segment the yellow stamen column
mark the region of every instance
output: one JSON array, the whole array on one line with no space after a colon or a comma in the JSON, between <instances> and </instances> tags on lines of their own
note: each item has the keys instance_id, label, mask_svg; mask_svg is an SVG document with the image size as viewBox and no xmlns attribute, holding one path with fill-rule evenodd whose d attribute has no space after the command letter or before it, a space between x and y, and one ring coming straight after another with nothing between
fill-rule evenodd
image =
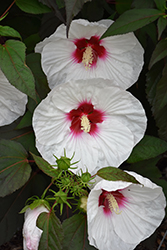
<instances>
[{"instance_id":1,"label":"yellow stamen column","mask_svg":"<svg viewBox=\"0 0 167 250\"><path fill-rule=\"evenodd\" d=\"M121 212L119 209L118 203L117 202L113 195L110 193L108 194L107 194L106 198L108 199L109 207L111 212L113 212L113 210L116 214L120 214Z\"/></svg>"},{"instance_id":2,"label":"yellow stamen column","mask_svg":"<svg viewBox=\"0 0 167 250\"><path fill-rule=\"evenodd\" d=\"M83 54L82 61L82 62L84 65L86 69L90 69L91 66L93 62L93 50L91 46L87 46Z\"/></svg>"},{"instance_id":3,"label":"yellow stamen column","mask_svg":"<svg viewBox=\"0 0 167 250\"><path fill-rule=\"evenodd\" d=\"M81 130L82 130L86 133L90 132L90 128L91 128L90 122L86 115L83 115L81 118Z\"/></svg>"}]
</instances>

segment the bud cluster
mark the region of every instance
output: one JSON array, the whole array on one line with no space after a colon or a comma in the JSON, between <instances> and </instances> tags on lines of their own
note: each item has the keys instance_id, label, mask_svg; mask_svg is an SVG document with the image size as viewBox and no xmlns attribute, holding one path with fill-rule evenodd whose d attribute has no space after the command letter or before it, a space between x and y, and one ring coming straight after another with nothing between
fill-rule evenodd
<instances>
[{"instance_id":1,"label":"bud cluster","mask_svg":"<svg viewBox=\"0 0 167 250\"><path fill-rule=\"evenodd\" d=\"M63 204L65 204L69 207L71 208L71 206L69 203L69 199L73 199L76 197L87 197L88 195L88 183L89 185L92 178L91 175L88 171L84 172L81 169L81 173L77 175L72 172L70 170L78 167L73 167L71 166L79 162L77 162L71 163L72 159L73 159L74 155L70 158L66 157L66 153L64 150L64 156L59 157L58 159L55 155L57 165L54 165L54 169L56 166L57 168L53 170L58 173L56 178L53 179L53 184L58 187L59 191L57 192L51 189L48 190L54 193L54 197L47 197L45 198L49 201L55 201L54 206L54 207L59 204L60 206L60 214L62 214L63 208ZM85 211L85 208L80 210ZM80 208L80 206L77 207Z\"/></svg>"}]
</instances>

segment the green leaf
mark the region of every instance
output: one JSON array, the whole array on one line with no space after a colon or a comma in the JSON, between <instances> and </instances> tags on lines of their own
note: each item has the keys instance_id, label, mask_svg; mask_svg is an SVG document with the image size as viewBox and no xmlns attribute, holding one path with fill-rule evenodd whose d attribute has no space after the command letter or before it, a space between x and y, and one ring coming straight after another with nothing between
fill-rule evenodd
<instances>
[{"instance_id":1,"label":"green leaf","mask_svg":"<svg viewBox=\"0 0 167 250\"><path fill-rule=\"evenodd\" d=\"M63 224L64 236L65 240L63 242L63 250L91 250L95 249L95 248L89 245L86 232L87 226L86 216L82 214L76 214L69 218L64 221Z\"/></svg>"},{"instance_id":2,"label":"green leaf","mask_svg":"<svg viewBox=\"0 0 167 250\"><path fill-rule=\"evenodd\" d=\"M43 71L41 67L41 54L37 53L31 53L33 54L29 54L26 59L27 64L31 70L34 76L35 80L35 85L37 92L41 99L44 99L50 91L46 77L46 76Z\"/></svg>"},{"instance_id":3,"label":"green leaf","mask_svg":"<svg viewBox=\"0 0 167 250\"><path fill-rule=\"evenodd\" d=\"M158 9L164 12L165 12L166 2L166 0L154 0Z\"/></svg>"},{"instance_id":4,"label":"green leaf","mask_svg":"<svg viewBox=\"0 0 167 250\"><path fill-rule=\"evenodd\" d=\"M2 139L1 141L0 139L0 196L3 197L15 191L24 185L28 180L30 176L31 172L31 168L29 164L28 163L27 157L27 153L20 143Z\"/></svg>"},{"instance_id":5,"label":"green leaf","mask_svg":"<svg viewBox=\"0 0 167 250\"><path fill-rule=\"evenodd\" d=\"M54 10L55 14L56 17L64 23L65 23L65 20L60 10L59 9L59 4L60 2L59 1L51 0L40 0L43 2L48 2L46 4L50 7L51 7L52 10ZM55 26L56 28L56 25ZM54 29L55 31L55 28Z\"/></svg>"},{"instance_id":6,"label":"green leaf","mask_svg":"<svg viewBox=\"0 0 167 250\"><path fill-rule=\"evenodd\" d=\"M163 71L163 73L162 77L158 83L157 86L156 91L155 102L153 108L153 112L156 122L156 124L159 129L159 136L163 139L167 141L167 111L166 113L167 105L167 69L167 65L166 65Z\"/></svg>"},{"instance_id":7,"label":"green leaf","mask_svg":"<svg viewBox=\"0 0 167 250\"><path fill-rule=\"evenodd\" d=\"M57 6L58 4L59 9L63 8L65 5L64 0L56 0Z\"/></svg>"},{"instance_id":8,"label":"green leaf","mask_svg":"<svg viewBox=\"0 0 167 250\"><path fill-rule=\"evenodd\" d=\"M42 40L41 39L38 33L34 34L33 34L28 37L25 39L24 38L24 42L27 48L27 52L26 50L27 54L28 54L35 51L34 50L34 49L37 43L38 43Z\"/></svg>"},{"instance_id":9,"label":"green leaf","mask_svg":"<svg viewBox=\"0 0 167 250\"><path fill-rule=\"evenodd\" d=\"M167 93L166 80L167 82L167 67L166 65L162 73L162 71L163 65L164 67L164 62L161 60L153 66L149 72L147 74L147 86L146 91L148 100L152 106L152 112L154 116L156 123L156 124L159 129L158 131L160 138L167 141L167 125L166 127L167 121L167 115L166 111L167 107L167 103L166 99Z\"/></svg>"},{"instance_id":10,"label":"green leaf","mask_svg":"<svg viewBox=\"0 0 167 250\"><path fill-rule=\"evenodd\" d=\"M16 4L22 11L33 14L39 14L51 12L51 10L48 6L44 5L37 0L16 0Z\"/></svg>"},{"instance_id":11,"label":"green leaf","mask_svg":"<svg viewBox=\"0 0 167 250\"><path fill-rule=\"evenodd\" d=\"M134 31L156 20L159 16L163 15L165 14L160 11L155 9L133 9L125 12L112 24L102 36L101 39L110 36L115 35L122 34Z\"/></svg>"},{"instance_id":12,"label":"green leaf","mask_svg":"<svg viewBox=\"0 0 167 250\"><path fill-rule=\"evenodd\" d=\"M164 72L165 74L164 73L160 81L158 82L156 90L156 97L155 95L156 101L155 99L154 113L156 116L156 112L157 113L163 108L167 105L167 64L165 68L166 70L166 72Z\"/></svg>"},{"instance_id":13,"label":"green leaf","mask_svg":"<svg viewBox=\"0 0 167 250\"><path fill-rule=\"evenodd\" d=\"M82 8L82 7L85 2L85 0L64 0L65 4L66 12L66 27L67 25L66 34L68 38L68 36L69 28L72 20L74 16L76 16Z\"/></svg>"},{"instance_id":14,"label":"green leaf","mask_svg":"<svg viewBox=\"0 0 167 250\"><path fill-rule=\"evenodd\" d=\"M31 126L32 124L32 113L29 111L27 111L24 115L21 121L17 126L16 129L20 129Z\"/></svg>"},{"instance_id":15,"label":"green leaf","mask_svg":"<svg viewBox=\"0 0 167 250\"><path fill-rule=\"evenodd\" d=\"M116 4L114 5L116 5L116 9L119 14L121 14L130 9L131 8L132 0L125 0L127 1L121 0L116 0Z\"/></svg>"},{"instance_id":16,"label":"green leaf","mask_svg":"<svg viewBox=\"0 0 167 250\"><path fill-rule=\"evenodd\" d=\"M134 148L130 156L127 161L129 163L133 163L148 159L153 158L167 151L167 142L164 141L158 138L151 136L146 135Z\"/></svg>"},{"instance_id":17,"label":"green leaf","mask_svg":"<svg viewBox=\"0 0 167 250\"><path fill-rule=\"evenodd\" d=\"M108 166L110 167L105 167L99 170L98 169L97 175L106 180L113 181L119 181L119 180L123 181L130 182L138 184L140 183L132 176L122 170L118 168L112 167Z\"/></svg>"},{"instance_id":18,"label":"green leaf","mask_svg":"<svg viewBox=\"0 0 167 250\"><path fill-rule=\"evenodd\" d=\"M148 1L144 0L139 0L141 1L137 0L133 0L132 7L133 8L141 9L146 8L154 8L154 0L146 0Z\"/></svg>"},{"instance_id":19,"label":"green leaf","mask_svg":"<svg viewBox=\"0 0 167 250\"><path fill-rule=\"evenodd\" d=\"M155 50L154 50L150 60L149 67L149 69L157 62L161 60L162 59L167 56L167 39L162 39L164 40L159 41L155 48Z\"/></svg>"},{"instance_id":20,"label":"green leaf","mask_svg":"<svg viewBox=\"0 0 167 250\"><path fill-rule=\"evenodd\" d=\"M155 47L157 43L157 28L154 22L151 23L143 27L138 30L137 29L136 35L137 33L137 37L139 41L145 50L146 52L149 46L148 44L150 43L152 44L149 38L151 38L151 39ZM145 61L146 65L148 64L147 59L148 61L147 56ZM152 52L151 50L150 54ZM150 56L149 54L149 56L148 59Z\"/></svg>"},{"instance_id":21,"label":"green leaf","mask_svg":"<svg viewBox=\"0 0 167 250\"><path fill-rule=\"evenodd\" d=\"M157 26L158 28L158 40L159 40L162 34L162 33L165 29L167 25L167 19L163 17L160 17L158 20Z\"/></svg>"},{"instance_id":22,"label":"green leaf","mask_svg":"<svg viewBox=\"0 0 167 250\"><path fill-rule=\"evenodd\" d=\"M33 153L38 155L39 154L35 146L35 135L34 135L32 127L28 127L17 129L17 126L21 120L21 118L20 118L15 121L9 125L7 126L1 126L0 129L0 139L6 139L11 140L17 142L19 142L24 148L27 152L29 151L33 152Z\"/></svg>"},{"instance_id":23,"label":"green leaf","mask_svg":"<svg viewBox=\"0 0 167 250\"><path fill-rule=\"evenodd\" d=\"M156 88L158 83L162 76L162 73L163 63L164 62L160 61L155 65L154 65L151 69L146 75L147 76L146 80L147 84L146 82L146 87L147 99L151 105L152 106L154 105L156 92Z\"/></svg>"},{"instance_id":24,"label":"green leaf","mask_svg":"<svg viewBox=\"0 0 167 250\"><path fill-rule=\"evenodd\" d=\"M55 0L57 1L53 0L37 0L40 2L50 7L53 7L54 3L56 3L57 7L60 9L64 7L65 6L64 1L65 0Z\"/></svg>"},{"instance_id":25,"label":"green leaf","mask_svg":"<svg viewBox=\"0 0 167 250\"><path fill-rule=\"evenodd\" d=\"M166 127L167 121L167 117L166 113L167 107L165 106L164 108L160 110L160 112L155 115L156 124L158 128L159 128L158 133L160 137L161 138L167 141L167 125Z\"/></svg>"},{"instance_id":26,"label":"green leaf","mask_svg":"<svg viewBox=\"0 0 167 250\"><path fill-rule=\"evenodd\" d=\"M21 39L21 37L19 33L15 30L12 28L8 26L4 26L0 25L0 36L1 36L16 37Z\"/></svg>"},{"instance_id":27,"label":"green leaf","mask_svg":"<svg viewBox=\"0 0 167 250\"><path fill-rule=\"evenodd\" d=\"M33 99L36 100L35 86L34 82L34 78L31 71L27 66L25 63L25 44L20 41L12 40L8 40L4 45L0 45L0 67L3 72L11 84L29 96Z\"/></svg>"},{"instance_id":28,"label":"green leaf","mask_svg":"<svg viewBox=\"0 0 167 250\"><path fill-rule=\"evenodd\" d=\"M19 135L15 136L13 139L13 140L22 144L27 151L30 151L36 154L38 154L38 152L35 146L35 137L33 131L31 127L25 129L24 130L22 129L17 130L19 133Z\"/></svg>"},{"instance_id":29,"label":"green leaf","mask_svg":"<svg viewBox=\"0 0 167 250\"><path fill-rule=\"evenodd\" d=\"M37 220L37 226L42 230L43 230L39 244L38 250L60 250L64 249L62 247L62 243L64 236L62 226L60 221L53 212L49 213L48 213L45 212L40 214Z\"/></svg>"},{"instance_id":30,"label":"green leaf","mask_svg":"<svg viewBox=\"0 0 167 250\"><path fill-rule=\"evenodd\" d=\"M51 177L53 178L57 178L58 175L57 174L56 169L55 169L46 161L41 157L34 155L36 154L31 153L31 154L33 157L36 163L39 168L40 169L46 174Z\"/></svg>"}]
</instances>

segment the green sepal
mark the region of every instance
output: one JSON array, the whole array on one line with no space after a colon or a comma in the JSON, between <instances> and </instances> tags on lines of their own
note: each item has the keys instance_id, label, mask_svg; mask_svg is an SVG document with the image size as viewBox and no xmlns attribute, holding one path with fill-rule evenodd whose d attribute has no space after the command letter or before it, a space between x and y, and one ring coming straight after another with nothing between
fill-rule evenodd
<instances>
[{"instance_id":1,"label":"green sepal","mask_svg":"<svg viewBox=\"0 0 167 250\"><path fill-rule=\"evenodd\" d=\"M30 208L32 210L39 206L45 206L49 211L50 209L49 203L45 200L41 199L37 198L39 199L36 199L31 203L30 204L25 206L19 213L25 213L28 208ZM32 198L33 200L33 197L27 200L30 201Z\"/></svg>"}]
</instances>

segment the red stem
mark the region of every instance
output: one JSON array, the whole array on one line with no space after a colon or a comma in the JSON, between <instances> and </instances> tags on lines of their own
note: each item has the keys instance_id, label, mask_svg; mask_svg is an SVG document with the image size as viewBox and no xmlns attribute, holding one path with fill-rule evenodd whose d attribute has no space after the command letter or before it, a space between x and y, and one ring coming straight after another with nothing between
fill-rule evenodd
<instances>
[{"instance_id":1,"label":"red stem","mask_svg":"<svg viewBox=\"0 0 167 250\"><path fill-rule=\"evenodd\" d=\"M33 160L28 160L28 162L36 162Z\"/></svg>"},{"instance_id":2,"label":"red stem","mask_svg":"<svg viewBox=\"0 0 167 250\"><path fill-rule=\"evenodd\" d=\"M2 15L0 18L1 19L4 15L5 17L5 15L8 11L14 4L16 1L17 0L14 0L4 13Z\"/></svg>"}]
</instances>

